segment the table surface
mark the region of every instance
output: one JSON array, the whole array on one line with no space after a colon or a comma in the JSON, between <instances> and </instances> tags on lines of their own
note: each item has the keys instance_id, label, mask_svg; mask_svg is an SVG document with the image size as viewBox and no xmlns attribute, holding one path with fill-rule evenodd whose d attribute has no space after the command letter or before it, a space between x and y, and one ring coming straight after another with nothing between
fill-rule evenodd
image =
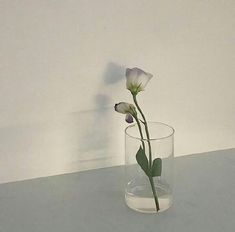
<instances>
[{"instance_id":1,"label":"table surface","mask_svg":"<svg viewBox=\"0 0 235 232\"><path fill-rule=\"evenodd\" d=\"M226 232L234 231L235 225L235 149L218 151L180 157L175 159L175 180L174 203L172 207L166 211L159 214L144 214L133 211L125 205L123 189L124 167L115 167L75 173L5 184L0 184L0 232L107 232L112 231L117 232L121 231L150 232L154 231L163 232L185 232L203 231L208 232Z\"/></svg>"}]
</instances>

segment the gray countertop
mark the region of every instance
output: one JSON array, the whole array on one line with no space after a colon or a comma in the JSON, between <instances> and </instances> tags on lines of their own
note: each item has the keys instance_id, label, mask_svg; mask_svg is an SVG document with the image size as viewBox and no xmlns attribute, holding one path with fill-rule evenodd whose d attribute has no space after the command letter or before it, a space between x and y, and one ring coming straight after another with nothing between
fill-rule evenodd
<instances>
[{"instance_id":1,"label":"gray countertop","mask_svg":"<svg viewBox=\"0 0 235 232\"><path fill-rule=\"evenodd\" d=\"M0 232L107 232L112 231L116 232L123 231L150 232L154 231L163 232L176 232L180 231L191 232L197 231L214 232L231 232L235 230L235 149L219 151L175 158L175 180L174 203L172 207L168 210L159 214L144 214L133 211L126 206L124 202L123 182L124 176L124 167L115 167L96 170L43 178L0 185Z\"/></svg>"}]
</instances>

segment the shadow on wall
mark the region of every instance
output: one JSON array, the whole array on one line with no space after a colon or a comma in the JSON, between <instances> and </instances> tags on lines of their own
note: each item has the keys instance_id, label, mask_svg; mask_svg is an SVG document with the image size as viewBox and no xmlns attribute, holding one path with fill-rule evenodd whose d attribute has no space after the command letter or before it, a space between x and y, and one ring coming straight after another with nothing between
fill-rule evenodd
<instances>
[{"instance_id":1,"label":"shadow on wall","mask_svg":"<svg viewBox=\"0 0 235 232\"><path fill-rule=\"evenodd\" d=\"M125 67L111 62L109 63L108 63L105 71L103 75L103 80L106 85L112 85L117 83L123 80L125 76Z\"/></svg>"},{"instance_id":2,"label":"shadow on wall","mask_svg":"<svg viewBox=\"0 0 235 232\"><path fill-rule=\"evenodd\" d=\"M99 167L112 166L110 165L120 164L124 157L119 154L116 148L119 140L122 144L122 138L118 138L119 134L116 129L117 120L113 121L113 116L112 116L114 112L113 107L114 103L111 102L111 98L109 94L105 94L110 85L114 85L119 82L124 78L125 68L117 64L111 62L108 63L102 76L100 85L97 89L97 93L94 99L96 110L80 112L76 112L72 114L75 120L79 118L79 121L73 123L78 126L77 130L73 131L79 131L77 141L78 146L77 153L79 158L78 159L80 169L94 168ZM76 144L76 139L73 143Z\"/></svg>"}]
</instances>

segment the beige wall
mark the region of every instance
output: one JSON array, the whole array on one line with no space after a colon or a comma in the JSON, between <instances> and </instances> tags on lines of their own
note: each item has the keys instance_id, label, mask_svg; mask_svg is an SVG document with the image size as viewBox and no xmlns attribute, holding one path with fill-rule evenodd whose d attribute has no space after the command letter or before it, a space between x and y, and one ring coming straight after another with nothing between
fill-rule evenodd
<instances>
[{"instance_id":1,"label":"beige wall","mask_svg":"<svg viewBox=\"0 0 235 232\"><path fill-rule=\"evenodd\" d=\"M83 0L71 1L25 1L1 0L0 6L0 182L5 182L119 164L123 162L124 152L123 129L125 125L122 116L113 112L113 104L120 100L130 101L130 97L125 88L124 71L126 67L137 66L156 75L147 89L140 97L140 101L150 120L166 122L174 126L176 130L175 149L177 156L194 153L235 147L235 79L235 43L235 1L158 0L135 1L113 0L87 1Z\"/></svg>"}]
</instances>

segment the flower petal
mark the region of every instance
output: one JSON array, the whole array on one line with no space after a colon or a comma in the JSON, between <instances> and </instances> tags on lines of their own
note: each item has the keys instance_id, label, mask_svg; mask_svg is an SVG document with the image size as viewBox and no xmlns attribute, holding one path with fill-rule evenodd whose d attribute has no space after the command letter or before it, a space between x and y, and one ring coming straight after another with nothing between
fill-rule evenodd
<instances>
[{"instance_id":1,"label":"flower petal","mask_svg":"<svg viewBox=\"0 0 235 232\"><path fill-rule=\"evenodd\" d=\"M131 69L127 68L126 71L126 88L129 89L134 85L136 85L139 83L136 83L138 75L138 70L134 68L135 69Z\"/></svg>"},{"instance_id":2,"label":"flower petal","mask_svg":"<svg viewBox=\"0 0 235 232\"><path fill-rule=\"evenodd\" d=\"M139 91L143 91L150 80L153 76L152 74L148 73L142 73L142 74L138 76L138 82L140 86L139 89Z\"/></svg>"}]
</instances>

